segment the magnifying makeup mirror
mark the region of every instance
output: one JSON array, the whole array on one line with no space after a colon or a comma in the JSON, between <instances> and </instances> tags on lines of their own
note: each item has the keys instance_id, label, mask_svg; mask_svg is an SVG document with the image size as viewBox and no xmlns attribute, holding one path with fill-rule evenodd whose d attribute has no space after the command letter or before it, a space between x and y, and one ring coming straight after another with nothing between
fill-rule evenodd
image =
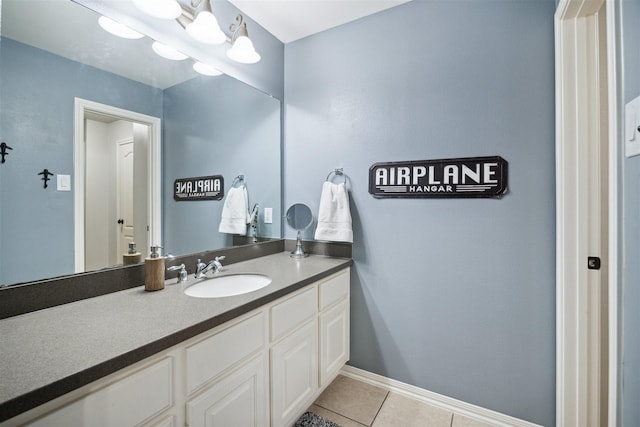
<instances>
[{"instance_id":1,"label":"magnifying makeup mirror","mask_svg":"<svg viewBox=\"0 0 640 427\"><path fill-rule=\"evenodd\" d=\"M300 259L309 255L302 250L302 241L301 232L309 227L313 221L313 216L309 207L303 204L298 203L289 207L286 213L286 219L289 226L297 231L297 241L295 250L291 252L290 256L296 259Z\"/></svg>"}]
</instances>

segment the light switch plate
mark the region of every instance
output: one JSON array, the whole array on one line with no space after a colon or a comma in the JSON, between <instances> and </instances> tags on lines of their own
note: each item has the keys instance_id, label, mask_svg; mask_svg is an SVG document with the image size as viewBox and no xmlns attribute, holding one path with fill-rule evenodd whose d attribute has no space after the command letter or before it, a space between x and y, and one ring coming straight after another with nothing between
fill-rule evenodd
<instances>
[{"instance_id":1,"label":"light switch plate","mask_svg":"<svg viewBox=\"0 0 640 427\"><path fill-rule=\"evenodd\" d=\"M640 125L640 97L638 97L626 104L625 109L625 122L624 126L625 132L624 136L625 140L625 156L630 157L640 155L640 132L638 129Z\"/></svg>"},{"instance_id":2,"label":"light switch plate","mask_svg":"<svg viewBox=\"0 0 640 427\"><path fill-rule=\"evenodd\" d=\"M58 174L57 176L56 174L57 182L57 191L71 191L71 186L70 175L64 175Z\"/></svg>"},{"instance_id":3,"label":"light switch plate","mask_svg":"<svg viewBox=\"0 0 640 427\"><path fill-rule=\"evenodd\" d=\"M267 224L271 224L273 220L272 217L272 208L265 208L264 211L264 223Z\"/></svg>"}]
</instances>

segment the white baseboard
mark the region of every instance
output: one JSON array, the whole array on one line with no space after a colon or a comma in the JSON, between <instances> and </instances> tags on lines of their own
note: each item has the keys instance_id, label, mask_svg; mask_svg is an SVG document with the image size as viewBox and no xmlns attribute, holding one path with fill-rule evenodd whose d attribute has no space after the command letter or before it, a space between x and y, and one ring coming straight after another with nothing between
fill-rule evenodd
<instances>
[{"instance_id":1,"label":"white baseboard","mask_svg":"<svg viewBox=\"0 0 640 427\"><path fill-rule=\"evenodd\" d=\"M493 426L498 427L541 427L541 426L484 408L464 402L417 387L357 368L346 365L341 369L340 374L396 393L411 398L424 402L429 404Z\"/></svg>"}]
</instances>

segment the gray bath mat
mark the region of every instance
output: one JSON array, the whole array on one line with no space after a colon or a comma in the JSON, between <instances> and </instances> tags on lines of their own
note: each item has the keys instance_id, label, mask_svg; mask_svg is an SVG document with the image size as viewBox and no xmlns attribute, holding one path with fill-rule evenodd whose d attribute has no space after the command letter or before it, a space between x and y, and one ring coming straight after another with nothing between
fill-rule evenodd
<instances>
[{"instance_id":1,"label":"gray bath mat","mask_svg":"<svg viewBox=\"0 0 640 427\"><path fill-rule=\"evenodd\" d=\"M299 418L294 427L340 427L339 425L325 419L312 412L306 412Z\"/></svg>"}]
</instances>

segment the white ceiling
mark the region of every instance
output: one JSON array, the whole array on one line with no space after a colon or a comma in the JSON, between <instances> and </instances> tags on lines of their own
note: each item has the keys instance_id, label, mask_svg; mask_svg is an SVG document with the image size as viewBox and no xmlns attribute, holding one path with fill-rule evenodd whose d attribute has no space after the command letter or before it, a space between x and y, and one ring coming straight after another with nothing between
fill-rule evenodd
<instances>
[{"instance_id":1,"label":"white ceiling","mask_svg":"<svg viewBox=\"0 0 640 427\"><path fill-rule=\"evenodd\" d=\"M412 0L228 0L233 4L284 43L288 43L360 18L407 2Z\"/></svg>"}]
</instances>

